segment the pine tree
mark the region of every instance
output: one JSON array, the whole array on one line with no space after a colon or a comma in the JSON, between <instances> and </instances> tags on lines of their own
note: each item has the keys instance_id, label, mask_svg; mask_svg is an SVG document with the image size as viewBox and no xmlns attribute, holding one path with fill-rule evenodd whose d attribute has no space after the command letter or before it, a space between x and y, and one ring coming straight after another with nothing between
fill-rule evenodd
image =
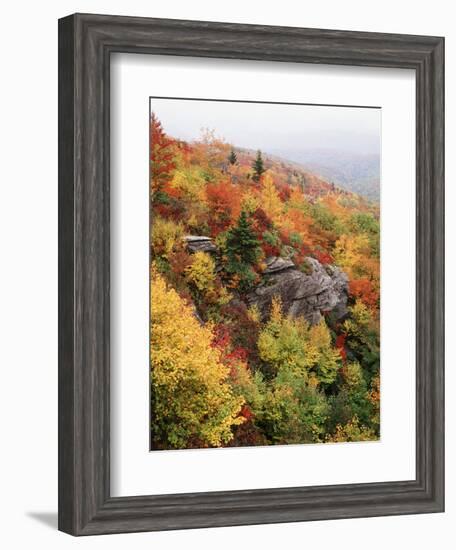
<instances>
[{"instance_id":1,"label":"pine tree","mask_svg":"<svg viewBox=\"0 0 456 550\"><path fill-rule=\"evenodd\" d=\"M259 181L262 175L265 171L265 169L263 160L260 149L259 151L258 149L256 158L252 165L254 172L252 179L257 182Z\"/></svg>"},{"instance_id":2,"label":"pine tree","mask_svg":"<svg viewBox=\"0 0 456 550\"><path fill-rule=\"evenodd\" d=\"M228 157L228 162L232 165L233 165L237 164L237 156L234 150L235 149L232 149L229 156Z\"/></svg>"},{"instance_id":3,"label":"pine tree","mask_svg":"<svg viewBox=\"0 0 456 550\"><path fill-rule=\"evenodd\" d=\"M228 257L233 262L242 264L251 265L257 261L260 249L259 248L259 242L253 230L250 222L245 211L242 211L240 215L236 226L235 226L228 232L226 244Z\"/></svg>"}]
</instances>

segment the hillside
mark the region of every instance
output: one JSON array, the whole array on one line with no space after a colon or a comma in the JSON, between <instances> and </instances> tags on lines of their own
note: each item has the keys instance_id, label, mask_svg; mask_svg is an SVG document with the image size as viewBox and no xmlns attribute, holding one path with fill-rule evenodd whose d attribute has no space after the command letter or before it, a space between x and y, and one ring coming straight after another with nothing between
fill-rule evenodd
<instances>
[{"instance_id":1,"label":"hillside","mask_svg":"<svg viewBox=\"0 0 456 550\"><path fill-rule=\"evenodd\" d=\"M275 151L279 156L283 156L297 162L303 169L316 174L339 187L350 192L356 193L372 201L379 202L380 198L380 159L378 155L329 150L325 149L315 149L297 150L290 148L290 150L281 150Z\"/></svg>"},{"instance_id":2,"label":"hillside","mask_svg":"<svg viewBox=\"0 0 456 550\"><path fill-rule=\"evenodd\" d=\"M379 437L379 298L380 292L379 207L361 196L338 188L288 159L236 147L206 131L199 140L188 142L169 137L154 114L151 121L151 378L151 448L158 449L374 440Z\"/></svg>"},{"instance_id":3,"label":"hillside","mask_svg":"<svg viewBox=\"0 0 456 550\"><path fill-rule=\"evenodd\" d=\"M315 199L336 190L335 185L320 177L297 162L280 156L266 153L262 153L262 156L266 170L270 169L289 186L301 189L308 199ZM236 152L239 165L250 169L257 155L257 151L237 147ZM342 187L336 191L343 192Z\"/></svg>"}]
</instances>

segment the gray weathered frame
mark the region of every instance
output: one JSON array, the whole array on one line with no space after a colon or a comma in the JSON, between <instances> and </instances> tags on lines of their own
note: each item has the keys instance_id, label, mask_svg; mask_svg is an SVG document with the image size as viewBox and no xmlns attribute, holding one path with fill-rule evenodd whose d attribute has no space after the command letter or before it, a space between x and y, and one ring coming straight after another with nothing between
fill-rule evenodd
<instances>
[{"instance_id":1,"label":"gray weathered frame","mask_svg":"<svg viewBox=\"0 0 456 550\"><path fill-rule=\"evenodd\" d=\"M128 532L436 512L444 511L444 115L444 38L433 37L140 18L76 14L59 20L59 529L74 535ZM416 480L393 482L114 498L110 496L109 291L109 247L110 243L109 206L109 149L110 53L123 52L275 61L406 68L416 70L416 221L417 225L416 274Z\"/></svg>"}]
</instances>

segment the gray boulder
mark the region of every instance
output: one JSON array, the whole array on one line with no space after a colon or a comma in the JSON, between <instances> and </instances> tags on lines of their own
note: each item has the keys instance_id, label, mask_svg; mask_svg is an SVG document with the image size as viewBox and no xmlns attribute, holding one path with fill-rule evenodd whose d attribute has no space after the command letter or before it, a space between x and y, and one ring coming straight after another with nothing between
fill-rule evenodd
<instances>
[{"instance_id":1,"label":"gray boulder","mask_svg":"<svg viewBox=\"0 0 456 550\"><path fill-rule=\"evenodd\" d=\"M289 268L296 268L292 260L275 256L266 259L266 264L267 266L263 273L265 275L266 275L282 271Z\"/></svg>"},{"instance_id":2,"label":"gray boulder","mask_svg":"<svg viewBox=\"0 0 456 550\"><path fill-rule=\"evenodd\" d=\"M273 296L280 297L284 313L296 317L302 316L312 324L316 324L321 320L323 312L330 312L336 320L342 318L347 314L348 278L346 274L335 266L329 265L322 266L315 258L307 258L308 272L304 273L296 268L291 260L280 258L270 258L266 261L267 267L263 274L262 282L247 297L248 305L256 305L264 321L268 318Z\"/></svg>"},{"instance_id":3,"label":"gray boulder","mask_svg":"<svg viewBox=\"0 0 456 550\"><path fill-rule=\"evenodd\" d=\"M189 253L190 252L196 252L201 251L211 253L217 253L217 248L212 241L211 237L203 236L198 236L188 235L184 237Z\"/></svg>"}]
</instances>

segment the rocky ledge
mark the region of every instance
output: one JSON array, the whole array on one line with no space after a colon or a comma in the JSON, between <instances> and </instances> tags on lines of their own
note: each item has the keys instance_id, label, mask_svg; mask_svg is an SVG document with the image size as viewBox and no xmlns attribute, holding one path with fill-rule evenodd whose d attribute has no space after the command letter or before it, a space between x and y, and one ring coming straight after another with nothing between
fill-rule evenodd
<instances>
[{"instance_id":1,"label":"rocky ledge","mask_svg":"<svg viewBox=\"0 0 456 550\"><path fill-rule=\"evenodd\" d=\"M315 259L310 257L306 258L308 269L306 273L298 270L290 259L273 257L266 260L267 266L263 274L262 283L247 295L248 304L257 306L263 319L268 318L273 297L280 297L284 313L288 314L294 317L302 316L313 325L321 320L323 312L330 312L335 320L340 319L347 314L348 278L346 274L334 265L323 265Z\"/></svg>"},{"instance_id":2,"label":"rocky ledge","mask_svg":"<svg viewBox=\"0 0 456 550\"><path fill-rule=\"evenodd\" d=\"M217 248L212 241L211 237L204 236L200 236L188 235L184 237L188 251L191 252L196 252L201 251L206 252L213 253L217 252Z\"/></svg>"},{"instance_id":3,"label":"rocky ledge","mask_svg":"<svg viewBox=\"0 0 456 550\"><path fill-rule=\"evenodd\" d=\"M274 256L266 259L266 268L263 273L265 275L271 274L283 271L289 268L295 268L295 265L291 259Z\"/></svg>"},{"instance_id":4,"label":"rocky ledge","mask_svg":"<svg viewBox=\"0 0 456 550\"><path fill-rule=\"evenodd\" d=\"M347 316L348 282L348 276L337 267L332 265L323 265L315 258L307 257L305 263L307 267L304 271L299 270L291 259L273 256L266 259L266 267L263 272L261 282L246 297L247 305L256 305L264 321L268 319L272 300L274 296L281 298L283 312L294 317L302 316L312 324L316 324L322 319L322 314L330 312L331 316L334 320L339 320ZM217 248L210 237L205 236L187 235L184 239L189 252L194 253L200 251L216 254Z\"/></svg>"}]
</instances>

